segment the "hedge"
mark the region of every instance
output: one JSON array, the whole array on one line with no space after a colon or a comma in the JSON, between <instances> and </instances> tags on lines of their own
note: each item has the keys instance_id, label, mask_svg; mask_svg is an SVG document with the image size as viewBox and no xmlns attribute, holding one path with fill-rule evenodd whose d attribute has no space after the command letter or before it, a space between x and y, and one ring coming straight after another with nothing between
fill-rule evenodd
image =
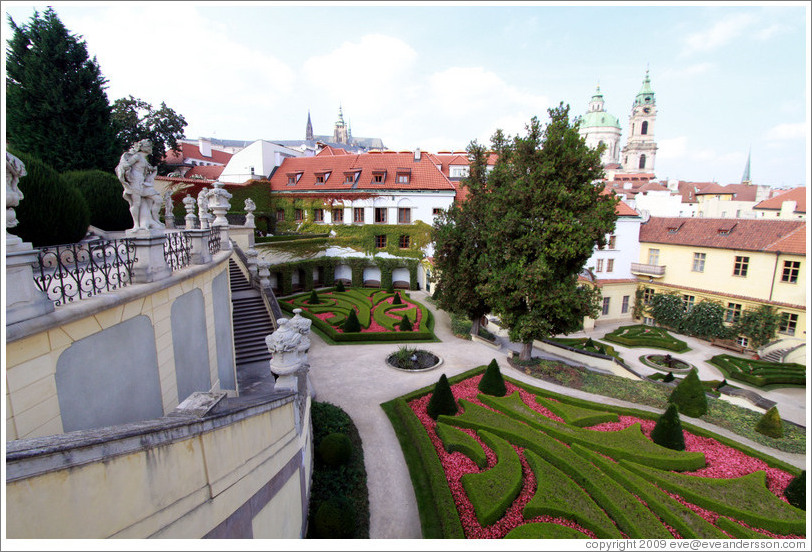
<instances>
[{"instance_id":1,"label":"hedge","mask_svg":"<svg viewBox=\"0 0 812 552\"><path fill-rule=\"evenodd\" d=\"M461 483L474 508L477 519L482 526L491 525L503 517L508 508L519 494L522 488L522 467L518 454L509 442L486 431L478 431L478 435L495 453L497 457L497 462L495 466L487 471L466 474L461 477Z\"/></svg>"},{"instance_id":2,"label":"hedge","mask_svg":"<svg viewBox=\"0 0 812 552\"><path fill-rule=\"evenodd\" d=\"M717 520L717 524L722 530L736 538L743 539L768 539L769 537L761 533L748 528L724 516L720 516Z\"/></svg>"},{"instance_id":3,"label":"hedge","mask_svg":"<svg viewBox=\"0 0 812 552\"><path fill-rule=\"evenodd\" d=\"M579 531L567 527L552 523L545 523L531 523L519 526L507 534L504 538L507 539L588 539L589 537Z\"/></svg>"},{"instance_id":4,"label":"hedge","mask_svg":"<svg viewBox=\"0 0 812 552\"><path fill-rule=\"evenodd\" d=\"M524 454L535 476L537 487L534 495L524 508L522 513L526 520L539 516L547 515L569 519L592 531L599 538L622 538L621 534L612 521L587 493L568 476L530 450L526 450Z\"/></svg>"},{"instance_id":5,"label":"hedge","mask_svg":"<svg viewBox=\"0 0 812 552\"><path fill-rule=\"evenodd\" d=\"M720 369L726 378L737 380L759 387L770 385L806 386L806 367L796 363L776 363L759 360L745 359L725 354L713 356L708 362ZM744 366L753 367L752 373L745 372Z\"/></svg>"},{"instance_id":6,"label":"hedge","mask_svg":"<svg viewBox=\"0 0 812 552\"><path fill-rule=\"evenodd\" d=\"M539 405L543 406L555 414L563 419L566 424L572 425L578 427L586 427L608 422L617 422L619 418L617 414L571 405L546 398L537 396L536 401Z\"/></svg>"},{"instance_id":7,"label":"hedge","mask_svg":"<svg viewBox=\"0 0 812 552\"><path fill-rule=\"evenodd\" d=\"M640 347L647 347L664 349L679 353L689 351L690 349L685 342L672 337L668 332L660 328L640 325L634 325L630 326L622 326L611 332L604 335L602 339L629 347L633 348ZM646 334L642 330L649 330Z\"/></svg>"},{"instance_id":8,"label":"hedge","mask_svg":"<svg viewBox=\"0 0 812 552\"><path fill-rule=\"evenodd\" d=\"M741 477L729 479L719 479L685 475L653 469L622 459L620 465L636 473L642 477L665 489L678 494L692 503L778 534L804 534L806 526L805 512L783 501L770 492L766 484L765 471L754 472Z\"/></svg>"},{"instance_id":9,"label":"hedge","mask_svg":"<svg viewBox=\"0 0 812 552\"><path fill-rule=\"evenodd\" d=\"M437 435L443 442L444 448L448 453L459 452L463 454L476 463L479 469L484 469L487 465L487 457L481 445L472 437L468 434L458 429L448 425L438 423L435 430Z\"/></svg>"}]
</instances>

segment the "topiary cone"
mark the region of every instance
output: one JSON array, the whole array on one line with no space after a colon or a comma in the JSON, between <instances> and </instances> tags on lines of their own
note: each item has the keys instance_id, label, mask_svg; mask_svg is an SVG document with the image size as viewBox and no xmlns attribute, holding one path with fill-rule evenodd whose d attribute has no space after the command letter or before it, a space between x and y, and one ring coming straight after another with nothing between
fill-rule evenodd
<instances>
[{"instance_id":1,"label":"topiary cone","mask_svg":"<svg viewBox=\"0 0 812 552\"><path fill-rule=\"evenodd\" d=\"M756 431L772 438L779 438L783 437L783 431L782 422L776 406L774 406L766 411L754 428Z\"/></svg>"},{"instance_id":2,"label":"topiary cone","mask_svg":"<svg viewBox=\"0 0 812 552\"><path fill-rule=\"evenodd\" d=\"M339 280L336 285L336 287L335 291L338 292L345 292L346 290L344 284L342 280Z\"/></svg>"},{"instance_id":3,"label":"topiary cone","mask_svg":"<svg viewBox=\"0 0 812 552\"><path fill-rule=\"evenodd\" d=\"M458 412L458 407L445 374L442 374L440 378L436 384L430 400L427 406L427 413L432 419L436 420L438 416L442 414L447 415L454 415Z\"/></svg>"},{"instance_id":4,"label":"topiary cone","mask_svg":"<svg viewBox=\"0 0 812 552\"><path fill-rule=\"evenodd\" d=\"M399 330L402 331L412 331L413 327L411 322L407 315L403 315L399 324Z\"/></svg>"},{"instance_id":5,"label":"topiary cone","mask_svg":"<svg viewBox=\"0 0 812 552\"><path fill-rule=\"evenodd\" d=\"M354 332L361 332L361 326L354 309L351 309L349 314L347 318L342 326L342 328L345 333Z\"/></svg>"},{"instance_id":6,"label":"topiary cone","mask_svg":"<svg viewBox=\"0 0 812 552\"><path fill-rule=\"evenodd\" d=\"M484 374L479 383L478 388L482 393L494 396L504 396L507 391L506 387L497 362L494 358L486 369Z\"/></svg>"},{"instance_id":7,"label":"topiary cone","mask_svg":"<svg viewBox=\"0 0 812 552\"><path fill-rule=\"evenodd\" d=\"M804 510L806 509L805 493L806 487L806 470L803 470L800 475L794 477L790 482L784 491L784 495L788 499L789 503L797 508Z\"/></svg>"},{"instance_id":8,"label":"topiary cone","mask_svg":"<svg viewBox=\"0 0 812 552\"><path fill-rule=\"evenodd\" d=\"M311 293L310 297L308 301L308 304L320 304L321 302L315 290L312 290Z\"/></svg>"},{"instance_id":9,"label":"topiary cone","mask_svg":"<svg viewBox=\"0 0 812 552\"><path fill-rule=\"evenodd\" d=\"M404 304L400 296L399 292L396 292L393 298L392 305Z\"/></svg>"},{"instance_id":10,"label":"topiary cone","mask_svg":"<svg viewBox=\"0 0 812 552\"><path fill-rule=\"evenodd\" d=\"M664 413L658 420L651 434L652 441L657 444L667 448L680 451L685 450L684 436L680 421L677 407L672 402L668 407Z\"/></svg>"},{"instance_id":11,"label":"topiary cone","mask_svg":"<svg viewBox=\"0 0 812 552\"><path fill-rule=\"evenodd\" d=\"M669 402L675 404L681 414L693 417L699 417L703 415L707 412L707 400L704 389L699 379L696 369L692 369L684 379L678 384L669 397Z\"/></svg>"}]
</instances>

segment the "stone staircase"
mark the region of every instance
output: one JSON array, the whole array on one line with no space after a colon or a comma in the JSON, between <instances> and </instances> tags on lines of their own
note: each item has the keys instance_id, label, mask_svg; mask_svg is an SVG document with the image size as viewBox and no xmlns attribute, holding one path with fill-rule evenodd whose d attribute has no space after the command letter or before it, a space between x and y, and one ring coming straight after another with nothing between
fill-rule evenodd
<instances>
[{"instance_id":1,"label":"stone staircase","mask_svg":"<svg viewBox=\"0 0 812 552\"><path fill-rule=\"evenodd\" d=\"M269 362L272 357L265 343L266 336L274 331L273 323L259 291L252 288L233 258L229 263L235 353L238 384L241 396L247 393L266 392L272 390L274 378L270 372Z\"/></svg>"},{"instance_id":2,"label":"stone staircase","mask_svg":"<svg viewBox=\"0 0 812 552\"><path fill-rule=\"evenodd\" d=\"M783 356L793 348L787 348L785 349L780 349L772 350L764 356L760 359L771 362L782 362Z\"/></svg>"}]
</instances>

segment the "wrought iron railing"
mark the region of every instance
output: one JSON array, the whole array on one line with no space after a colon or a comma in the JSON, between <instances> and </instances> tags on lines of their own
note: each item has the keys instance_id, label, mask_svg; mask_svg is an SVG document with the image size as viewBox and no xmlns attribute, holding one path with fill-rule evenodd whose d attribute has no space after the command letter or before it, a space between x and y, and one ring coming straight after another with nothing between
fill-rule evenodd
<instances>
[{"instance_id":1,"label":"wrought iron railing","mask_svg":"<svg viewBox=\"0 0 812 552\"><path fill-rule=\"evenodd\" d=\"M164 245L164 257L166 262L170 267L172 271L178 270L186 267L191 264L191 259L192 241L187 233L182 232L167 233Z\"/></svg>"},{"instance_id":2,"label":"wrought iron railing","mask_svg":"<svg viewBox=\"0 0 812 552\"><path fill-rule=\"evenodd\" d=\"M135 247L131 239L100 240L43 247L38 249L37 260L33 267L34 279L37 288L46 293L56 306L94 296L103 292L118 289L132 283L132 267L137 260L135 256Z\"/></svg>"},{"instance_id":3,"label":"wrought iron railing","mask_svg":"<svg viewBox=\"0 0 812 552\"><path fill-rule=\"evenodd\" d=\"M216 253L220 251L221 247L221 233L219 227L217 228L211 228L208 233L208 245L210 254L214 255Z\"/></svg>"}]
</instances>

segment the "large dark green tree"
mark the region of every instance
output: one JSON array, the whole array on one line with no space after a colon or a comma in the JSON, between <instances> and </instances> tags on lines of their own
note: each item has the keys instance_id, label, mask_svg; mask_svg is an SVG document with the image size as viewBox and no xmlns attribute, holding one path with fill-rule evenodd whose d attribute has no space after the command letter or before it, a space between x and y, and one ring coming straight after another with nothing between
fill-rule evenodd
<instances>
[{"instance_id":1,"label":"large dark green tree","mask_svg":"<svg viewBox=\"0 0 812 552\"><path fill-rule=\"evenodd\" d=\"M131 95L127 98L119 98L113 103L112 116L113 122L121 151L127 149L134 143L143 139L150 139L153 144L153 152L150 156L150 163L159 167L166 152L170 150L179 151L178 141L184 137L184 130L187 125L186 119L162 102L159 109L155 109L152 105Z\"/></svg>"},{"instance_id":2,"label":"large dark green tree","mask_svg":"<svg viewBox=\"0 0 812 552\"><path fill-rule=\"evenodd\" d=\"M491 143L498 159L487 180L487 248L481 265L487 273L487 281L477 286L487 302L509 330L510 340L523 344L520 360L530 359L533 340L580 330L585 316L597 317L600 295L600 290L578 283L578 276L596 246L603 247L616 222L616 197L603 193L604 186L596 183L603 175L600 157L601 149L592 150L578 133L578 123L569 121L569 107L562 104L548 111L550 120L544 129L535 116L526 128L528 134L510 139L497 130Z\"/></svg>"},{"instance_id":3,"label":"large dark green tree","mask_svg":"<svg viewBox=\"0 0 812 552\"><path fill-rule=\"evenodd\" d=\"M9 23L13 32L6 49L7 141L10 146L41 159L60 170L98 169L112 172L119 157L111 117L111 109L105 90L107 81L103 76L95 58L89 59L86 43L66 28L53 9L49 7L42 15L35 11L29 22L18 26L9 15Z\"/></svg>"},{"instance_id":4,"label":"large dark green tree","mask_svg":"<svg viewBox=\"0 0 812 552\"><path fill-rule=\"evenodd\" d=\"M483 211L486 205L487 155L485 148L473 141L468 148L470 175L461 182L468 192L465 202L456 202L436 219L433 228L433 238L435 245L434 262L437 278L435 298L442 309L464 315L473 321L471 334L478 335L481 317L491 311L477 287L486 281L487 271L480 265L486 244Z\"/></svg>"}]
</instances>

